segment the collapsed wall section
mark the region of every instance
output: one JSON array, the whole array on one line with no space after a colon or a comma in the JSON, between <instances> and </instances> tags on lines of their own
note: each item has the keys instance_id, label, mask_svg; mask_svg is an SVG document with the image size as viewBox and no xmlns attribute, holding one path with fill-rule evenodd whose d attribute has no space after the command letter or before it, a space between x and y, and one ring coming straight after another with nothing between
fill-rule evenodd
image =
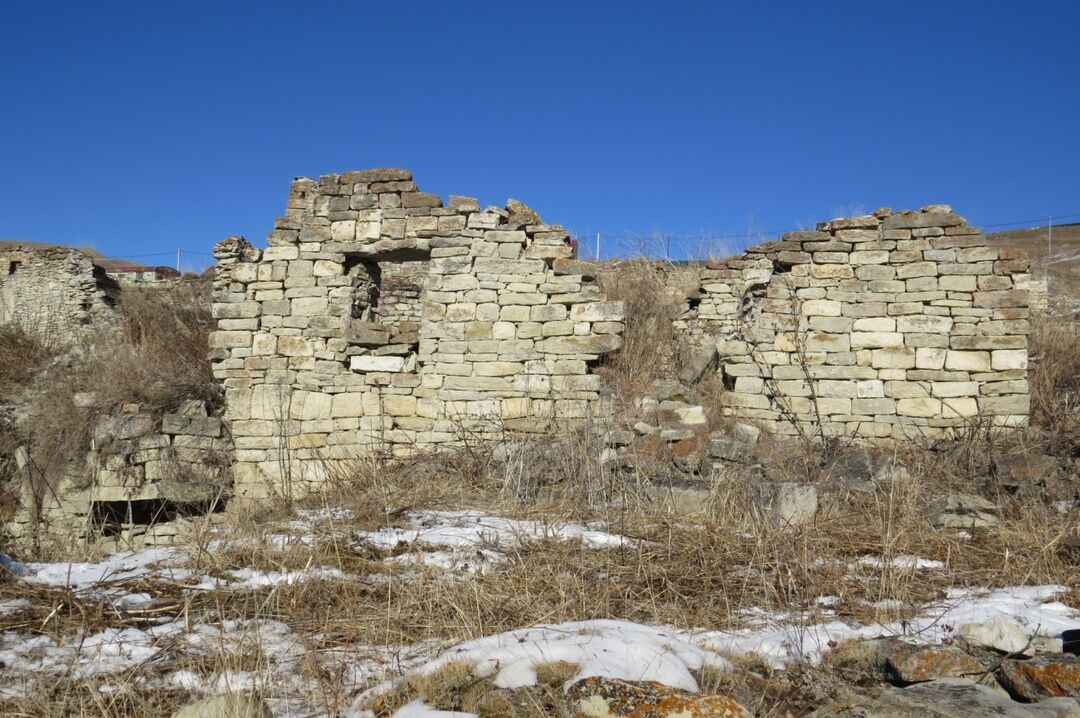
<instances>
[{"instance_id":1,"label":"collapsed wall section","mask_svg":"<svg viewBox=\"0 0 1080 718\"><path fill-rule=\"evenodd\" d=\"M574 262L567 232L559 225L546 225L533 210L511 199L505 208L481 209L473 198L452 196L445 207L437 195L420 192L406 170L376 169L293 181L285 215L268 235L268 249L261 251L235 236L216 246L214 314L219 324L210 341L215 374L226 389L226 414L236 446L234 470L237 495L255 497L277 492L289 494L323 482L341 463L373 450L405 454L422 447L454 443L504 430L545 431L553 422L584 420L604 412L599 378L590 369L600 356L620 347L623 315L622 303L607 301L589 275Z\"/></svg>"},{"instance_id":2,"label":"collapsed wall section","mask_svg":"<svg viewBox=\"0 0 1080 718\"><path fill-rule=\"evenodd\" d=\"M0 247L0 326L11 323L48 344L69 344L77 340L88 327L96 325L99 330L114 319L118 288L89 255L75 248L56 246L39 246L15 243L2 243Z\"/></svg>"},{"instance_id":3,"label":"collapsed wall section","mask_svg":"<svg viewBox=\"0 0 1080 718\"><path fill-rule=\"evenodd\" d=\"M795 232L753 248L740 257L710 264L703 270L700 299L692 315L680 320L690 334L716 336L727 393L723 399L729 414L759 421L778 433L892 439L945 435L980 418L1000 427L1025 424L1029 410L1027 359L1029 262L1023 252L986 246L978 232L945 205L934 205L917 212L878 210L874 214L818 224L817 231Z\"/></svg>"}]
</instances>

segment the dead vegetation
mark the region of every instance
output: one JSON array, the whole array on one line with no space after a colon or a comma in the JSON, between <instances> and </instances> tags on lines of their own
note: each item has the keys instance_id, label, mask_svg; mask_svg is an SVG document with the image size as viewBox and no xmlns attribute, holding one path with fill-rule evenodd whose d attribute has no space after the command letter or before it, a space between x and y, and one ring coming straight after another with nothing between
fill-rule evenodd
<instances>
[{"instance_id":1,"label":"dead vegetation","mask_svg":"<svg viewBox=\"0 0 1080 718\"><path fill-rule=\"evenodd\" d=\"M306 639L301 673L319 687L319 709L330 715L346 709L358 688L334 656L354 646L443 645L539 623L611 618L684 628L734 629L744 625L748 611L795 616L804 623L823 619L822 597L831 597L835 617L863 624L904 620L951 588L1026 585L1080 586L1080 566L1060 551L1064 539L1079 535L1074 513L1064 515L1051 501L1009 496L990 482L991 456L1015 451L1047 451L1069 462L1080 452L1076 407L1080 397L1080 332L1075 324L1035 322L1032 428L1013 433L976 423L954 441L915 442L893 450L906 471L863 491L832 487L819 446L800 442L765 442L754 459L771 478L818 484L828 496L814 524L775 528L749 511L746 478L737 474L715 484L707 512L688 518L670 514L649 490L650 479L679 477L676 469L660 460L634 473L619 472L600 461L597 434L587 431L526 441L517 438L396 460L372 455L338 468L328 492L296 502L297 507L350 510L348 518L332 519L313 531L313 541L276 542L294 515L284 505L232 513L222 525L208 518L189 540L193 568L217 577L242 568L276 571L323 567L341 570L347 579L317 579L251 590L191 592L181 586L133 585L128 588L152 593L153 612L125 612L106 602L13 580L0 583L0 600L29 598L32 607L0 616L0 630L67 636L147 625L150 620L178 618L220 626L232 621L280 620ZM124 329L111 350L91 353L103 373L93 407L103 411L132 401L164 409L179 396L217 401L204 357L208 317L194 303L182 306L148 295L130 304ZM519 544L483 571L453 573L414 562L386 561L420 552L414 544L379 550L353 538L358 531L405 524L410 511L474 509L555 525L592 521L634 541L626 546L597 550L573 541L545 539ZM266 665L257 654L243 661L228 653L195 659L165 645L159 657L131 674L110 677L110 692L72 674L42 690L0 702L5 715L164 715L193 696L186 690L152 687L146 681L183 666L204 678ZM615 267L609 297L628 301L624 348L602 367L620 397L640 395L669 376L682 350L670 323L686 298L650 265L629 263ZM704 671L699 677L703 689L734 694L759 715L801 715L867 677L861 656L842 653L819 667L800 661L781 672L753 659L740 659L736 673ZM440 709L473 711L485 717L557 715L566 708L561 688L571 670L563 664L545 668L536 688L508 692L456 665L422 678L405 680L373 705L380 718L419 696ZM922 510L931 499L948 490L981 493L1002 507L999 526L965 532L931 530ZM58 385L51 411L75 411L71 398L90 383ZM943 562L943 570L925 570L892 560L906 555ZM75 442L75 428L47 439L55 443ZM1067 604L1080 608L1080 592L1062 594Z\"/></svg>"}]
</instances>

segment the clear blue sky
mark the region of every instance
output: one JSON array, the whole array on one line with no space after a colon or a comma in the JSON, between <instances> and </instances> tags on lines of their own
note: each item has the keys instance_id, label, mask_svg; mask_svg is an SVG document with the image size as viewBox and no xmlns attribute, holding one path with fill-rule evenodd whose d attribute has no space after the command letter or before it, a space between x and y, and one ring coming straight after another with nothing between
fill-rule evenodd
<instances>
[{"instance_id":1,"label":"clear blue sky","mask_svg":"<svg viewBox=\"0 0 1080 718\"><path fill-rule=\"evenodd\" d=\"M425 191L477 195L485 205L515 197L580 233L740 233L804 225L848 210L947 202L981 225L1080 210L1080 2L1055 2L503 2L53 2L5 2L0 29L0 238L90 244L114 256L184 249L203 250L232 232L260 242L283 206L291 177L378 166L409 167Z\"/></svg>"}]
</instances>

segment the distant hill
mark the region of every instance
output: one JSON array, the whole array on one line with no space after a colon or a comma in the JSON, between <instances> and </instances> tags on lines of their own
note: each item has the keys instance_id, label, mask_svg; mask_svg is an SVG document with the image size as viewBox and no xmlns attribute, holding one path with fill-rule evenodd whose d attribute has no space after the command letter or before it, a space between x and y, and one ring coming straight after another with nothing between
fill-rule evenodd
<instances>
[{"instance_id":1,"label":"distant hill","mask_svg":"<svg viewBox=\"0 0 1080 718\"><path fill-rule=\"evenodd\" d=\"M986 240L991 246L1014 247L1025 250L1031 259L1033 271L1037 274L1041 271L1045 271L1049 279L1049 295L1052 303L1056 304L1064 302L1074 307L1080 306L1080 222L1053 226L1052 247L1048 256L1048 230L1046 226L987 233Z\"/></svg>"}]
</instances>

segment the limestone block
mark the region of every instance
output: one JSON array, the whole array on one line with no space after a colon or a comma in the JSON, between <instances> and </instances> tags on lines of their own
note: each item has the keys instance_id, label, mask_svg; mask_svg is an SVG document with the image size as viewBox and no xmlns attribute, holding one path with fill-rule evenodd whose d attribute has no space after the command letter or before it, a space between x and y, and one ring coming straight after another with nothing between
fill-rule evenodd
<instances>
[{"instance_id":1,"label":"limestone block","mask_svg":"<svg viewBox=\"0 0 1080 718\"><path fill-rule=\"evenodd\" d=\"M904 344L904 335L897 332L852 332L850 339L852 349L871 348L881 348L902 347Z\"/></svg>"},{"instance_id":2,"label":"limestone block","mask_svg":"<svg viewBox=\"0 0 1080 718\"><path fill-rule=\"evenodd\" d=\"M575 304L570 308L570 320L575 322L612 321L623 321L625 314L624 303L620 301L611 301L609 302L590 302Z\"/></svg>"},{"instance_id":3,"label":"limestone block","mask_svg":"<svg viewBox=\"0 0 1080 718\"><path fill-rule=\"evenodd\" d=\"M991 308L1002 307L1027 307L1029 302L1028 292L1024 290L1009 290L1005 291L976 291L973 295L974 307L987 307Z\"/></svg>"},{"instance_id":4,"label":"limestone block","mask_svg":"<svg viewBox=\"0 0 1080 718\"><path fill-rule=\"evenodd\" d=\"M804 316L822 316L837 317L841 316L842 305L839 301L823 300L809 300L802 303L800 309L800 313Z\"/></svg>"},{"instance_id":5,"label":"limestone block","mask_svg":"<svg viewBox=\"0 0 1080 718\"><path fill-rule=\"evenodd\" d=\"M860 332L883 332L892 333L897 331L897 320L893 318L881 316L882 317L865 317L854 320L852 330Z\"/></svg>"},{"instance_id":6,"label":"limestone block","mask_svg":"<svg viewBox=\"0 0 1080 718\"><path fill-rule=\"evenodd\" d=\"M398 372L403 371L406 361L406 357L396 356L353 356L350 360L350 367L352 371L361 372Z\"/></svg>"},{"instance_id":7,"label":"limestone block","mask_svg":"<svg viewBox=\"0 0 1080 718\"><path fill-rule=\"evenodd\" d=\"M940 399L924 397L925 398L906 398L898 399L896 403L896 413L901 416L914 417L935 417L941 414L942 405Z\"/></svg>"},{"instance_id":8,"label":"limestone block","mask_svg":"<svg viewBox=\"0 0 1080 718\"><path fill-rule=\"evenodd\" d=\"M948 350L946 355L945 364L945 368L950 370L967 371L990 371L990 353L985 351L966 351Z\"/></svg>"},{"instance_id":9,"label":"limestone block","mask_svg":"<svg viewBox=\"0 0 1080 718\"><path fill-rule=\"evenodd\" d=\"M1026 415L1030 408L1030 396L1025 394L1012 394L1014 395L990 396L983 396L978 398L980 413L998 415Z\"/></svg>"},{"instance_id":10,"label":"limestone block","mask_svg":"<svg viewBox=\"0 0 1080 718\"><path fill-rule=\"evenodd\" d=\"M917 262L898 266L896 275L898 279L908 279L920 277L932 277L938 275L938 263L927 261Z\"/></svg>"},{"instance_id":11,"label":"limestone block","mask_svg":"<svg viewBox=\"0 0 1080 718\"><path fill-rule=\"evenodd\" d=\"M996 350L991 352L991 368L996 371L1001 370L1026 370L1028 367L1028 353L1026 349L1021 349L1017 350Z\"/></svg>"},{"instance_id":12,"label":"limestone block","mask_svg":"<svg viewBox=\"0 0 1080 718\"><path fill-rule=\"evenodd\" d=\"M347 392L333 395L331 409L331 418L338 418L360 417L365 415L364 404L365 394L357 392Z\"/></svg>"},{"instance_id":13,"label":"limestone block","mask_svg":"<svg viewBox=\"0 0 1080 718\"><path fill-rule=\"evenodd\" d=\"M952 329L954 320L949 317L918 314L900 315L896 320L897 331L905 333L939 333L948 334Z\"/></svg>"},{"instance_id":14,"label":"limestone block","mask_svg":"<svg viewBox=\"0 0 1080 718\"><path fill-rule=\"evenodd\" d=\"M889 251L879 250L863 251L852 251L849 256L850 265L887 264L890 260L890 255Z\"/></svg>"},{"instance_id":15,"label":"limestone block","mask_svg":"<svg viewBox=\"0 0 1080 718\"><path fill-rule=\"evenodd\" d=\"M871 367L879 369L907 369L914 368L916 363L916 350L911 348L901 347L876 349L872 351Z\"/></svg>"},{"instance_id":16,"label":"limestone block","mask_svg":"<svg viewBox=\"0 0 1080 718\"><path fill-rule=\"evenodd\" d=\"M550 337L537 342L537 347L542 353L559 354L604 354L618 349L622 342L621 337L614 335L594 335L587 336Z\"/></svg>"},{"instance_id":17,"label":"limestone block","mask_svg":"<svg viewBox=\"0 0 1080 718\"><path fill-rule=\"evenodd\" d=\"M916 361L915 365L917 369L941 370L944 366L947 351L941 348L919 347L916 351Z\"/></svg>"},{"instance_id":18,"label":"limestone block","mask_svg":"<svg viewBox=\"0 0 1080 718\"><path fill-rule=\"evenodd\" d=\"M942 400L942 412L941 416L946 419L967 419L977 416L979 412L977 399L973 397L957 397L955 398L946 398Z\"/></svg>"}]
</instances>

